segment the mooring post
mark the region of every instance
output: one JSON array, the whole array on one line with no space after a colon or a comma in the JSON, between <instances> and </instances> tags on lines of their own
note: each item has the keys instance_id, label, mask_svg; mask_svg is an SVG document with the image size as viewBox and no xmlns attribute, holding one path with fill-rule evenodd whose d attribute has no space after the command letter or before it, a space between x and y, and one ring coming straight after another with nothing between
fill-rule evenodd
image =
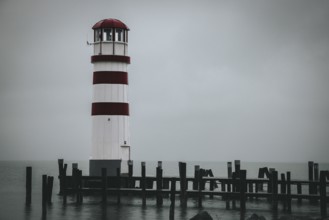
<instances>
[{"instance_id":1,"label":"mooring post","mask_svg":"<svg viewBox=\"0 0 329 220\"><path fill-rule=\"evenodd\" d=\"M181 194L180 199L182 208L187 206L187 202L186 185L186 163L182 162L179 162L179 166L180 182L180 188Z\"/></svg>"},{"instance_id":2,"label":"mooring post","mask_svg":"<svg viewBox=\"0 0 329 220\"><path fill-rule=\"evenodd\" d=\"M64 174L63 175L64 169L64 159L58 159L58 163L59 175L58 177L60 182L60 189L59 193L60 195L64 192L62 192L63 188L63 181L62 177Z\"/></svg>"},{"instance_id":3,"label":"mooring post","mask_svg":"<svg viewBox=\"0 0 329 220\"><path fill-rule=\"evenodd\" d=\"M121 202L121 191L120 193L121 189L121 169L119 168L118 167L116 171L117 181L117 188L118 186L117 191L117 204L120 204Z\"/></svg>"},{"instance_id":4,"label":"mooring post","mask_svg":"<svg viewBox=\"0 0 329 220\"><path fill-rule=\"evenodd\" d=\"M241 164L240 160L236 160L234 161L235 167L235 172L238 176L241 168Z\"/></svg>"},{"instance_id":5,"label":"mooring post","mask_svg":"<svg viewBox=\"0 0 329 220\"><path fill-rule=\"evenodd\" d=\"M172 220L174 220L175 206L175 201L176 185L176 181L177 180L173 179L171 181L171 186L170 201L171 201L170 208L170 215L169 219Z\"/></svg>"},{"instance_id":6,"label":"mooring post","mask_svg":"<svg viewBox=\"0 0 329 220\"><path fill-rule=\"evenodd\" d=\"M322 218L326 218L327 216L327 212L326 205L327 207L326 194L326 180L328 173L328 171L320 171L320 204L321 216Z\"/></svg>"},{"instance_id":7,"label":"mooring post","mask_svg":"<svg viewBox=\"0 0 329 220\"><path fill-rule=\"evenodd\" d=\"M26 205L30 205L31 203L32 186L32 167L28 166L30 167L26 167Z\"/></svg>"},{"instance_id":8,"label":"mooring post","mask_svg":"<svg viewBox=\"0 0 329 220\"><path fill-rule=\"evenodd\" d=\"M53 183L54 177L52 176L48 176L47 183L47 200L48 204L51 204L52 202L52 197Z\"/></svg>"},{"instance_id":9,"label":"mooring post","mask_svg":"<svg viewBox=\"0 0 329 220\"><path fill-rule=\"evenodd\" d=\"M238 192L237 187L237 173L233 172L232 177L233 182L232 183L232 192ZM236 209L236 199L234 194L232 197L232 208L235 209Z\"/></svg>"},{"instance_id":10,"label":"mooring post","mask_svg":"<svg viewBox=\"0 0 329 220\"><path fill-rule=\"evenodd\" d=\"M199 165L195 165L194 168L194 175L193 186L193 190L198 190L198 176L200 168L200 167Z\"/></svg>"},{"instance_id":11,"label":"mooring post","mask_svg":"<svg viewBox=\"0 0 329 220\"><path fill-rule=\"evenodd\" d=\"M60 190L60 194L63 195L63 205L66 205L67 201L67 190L66 192L67 182L66 172L67 171L63 172L63 174L60 178L60 182L62 189ZM66 165L65 163L64 168L66 171L65 164L67 168L67 163Z\"/></svg>"},{"instance_id":12,"label":"mooring post","mask_svg":"<svg viewBox=\"0 0 329 220\"><path fill-rule=\"evenodd\" d=\"M247 184L246 180L247 172L246 170L240 170L239 172L240 182L239 181L240 188L239 186L240 190L240 209L241 211L245 211L246 209L246 196Z\"/></svg>"},{"instance_id":13,"label":"mooring post","mask_svg":"<svg viewBox=\"0 0 329 220\"><path fill-rule=\"evenodd\" d=\"M272 187L272 208L274 211L278 211L278 172L274 170L274 171L271 172L272 179L271 183Z\"/></svg>"},{"instance_id":14,"label":"mooring post","mask_svg":"<svg viewBox=\"0 0 329 220\"><path fill-rule=\"evenodd\" d=\"M141 182L142 188L142 202L143 206L146 206L146 169L145 162L141 162L141 170L142 178Z\"/></svg>"},{"instance_id":15,"label":"mooring post","mask_svg":"<svg viewBox=\"0 0 329 220\"><path fill-rule=\"evenodd\" d=\"M286 210L286 183L285 174L283 173L281 173L281 183L280 190L281 194L283 197L282 201L283 203L283 210Z\"/></svg>"},{"instance_id":16,"label":"mooring post","mask_svg":"<svg viewBox=\"0 0 329 220\"><path fill-rule=\"evenodd\" d=\"M199 183L198 196L198 207L201 208L202 208L202 197L203 177L201 170L200 170L198 178L199 179Z\"/></svg>"},{"instance_id":17,"label":"mooring post","mask_svg":"<svg viewBox=\"0 0 329 220\"><path fill-rule=\"evenodd\" d=\"M249 193L253 193L254 189L254 183L250 181L248 185L248 191ZM250 195L250 200L253 200L255 198L251 196Z\"/></svg>"},{"instance_id":18,"label":"mooring post","mask_svg":"<svg viewBox=\"0 0 329 220\"><path fill-rule=\"evenodd\" d=\"M286 172L287 186L286 184L287 188L287 210L290 214L291 212L291 172Z\"/></svg>"},{"instance_id":19,"label":"mooring post","mask_svg":"<svg viewBox=\"0 0 329 220\"><path fill-rule=\"evenodd\" d=\"M102 180L102 202L104 205L107 201L107 184L108 186L107 181L107 169L105 168L101 168Z\"/></svg>"},{"instance_id":20,"label":"mooring post","mask_svg":"<svg viewBox=\"0 0 329 220\"><path fill-rule=\"evenodd\" d=\"M229 181L231 180L226 180L228 181L227 184L227 193L225 197L224 197L226 201L226 210L230 209L230 197L229 193L231 192L231 183ZM223 184L225 184L224 181Z\"/></svg>"},{"instance_id":21,"label":"mooring post","mask_svg":"<svg viewBox=\"0 0 329 220\"><path fill-rule=\"evenodd\" d=\"M232 178L232 162L227 162L227 174L228 178Z\"/></svg>"},{"instance_id":22,"label":"mooring post","mask_svg":"<svg viewBox=\"0 0 329 220\"><path fill-rule=\"evenodd\" d=\"M72 163L72 175L73 177L74 173L75 168L77 171L78 167L78 163Z\"/></svg>"},{"instance_id":23,"label":"mooring post","mask_svg":"<svg viewBox=\"0 0 329 220\"><path fill-rule=\"evenodd\" d=\"M83 200L82 187L82 170L79 170L78 168L78 174L77 172L78 176L78 193L79 191L78 196L78 203L81 204L82 204Z\"/></svg>"},{"instance_id":24,"label":"mooring post","mask_svg":"<svg viewBox=\"0 0 329 220\"><path fill-rule=\"evenodd\" d=\"M135 183L134 185L132 177L133 175L133 162L134 161L130 160L128 162L128 178L129 176L128 183L128 188L133 188L135 187Z\"/></svg>"},{"instance_id":25,"label":"mooring post","mask_svg":"<svg viewBox=\"0 0 329 220\"><path fill-rule=\"evenodd\" d=\"M159 207L160 206L163 204L162 191L162 173L163 171L161 167L159 165L156 169L156 191L157 189L156 203Z\"/></svg>"},{"instance_id":26,"label":"mooring post","mask_svg":"<svg viewBox=\"0 0 329 220\"><path fill-rule=\"evenodd\" d=\"M47 175L42 175L42 215L44 216L46 213L47 209L46 204L47 206Z\"/></svg>"},{"instance_id":27,"label":"mooring post","mask_svg":"<svg viewBox=\"0 0 329 220\"><path fill-rule=\"evenodd\" d=\"M300 195L302 194L302 187L301 183L297 183L297 194ZM300 196L298 199L298 204L301 204L302 203L302 199Z\"/></svg>"},{"instance_id":28,"label":"mooring post","mask_svg":"<svg viewBox=\"0 0 329 220\"><path fill-rule=\"evenodd\" d=\"M264 168L259 168L258 175L259 180L260 178L263 179L265 175ZM260 182L256 184L256 192L261 191L263 191L263 182Z\"/></svg>"},{"instance_id":29,"label":"mooring post","mask_svg":"<svg viewBox=\"0 0 329 220\"><path fill-rule=\"evenodd\" d=\"M314 180L316 183L314 185L314 194L318 194L319 182L319 165L318 163L314 163Z\"/></svg>"},{"instance_id":30,"label":"mooring post","mask_svg":"<svg viewBox=\"0 0 329 220\"><path fill-rule=\"evenodd\" d=\"M309 183L308 187L309 189L309 193L310 195L313 194L314 190L313 189L314 172L313 174L314 168L314 163L313 161L309 161L308 164L308 177ZM314 202L315 201L310 198L309 200L310 202Z\"/></svg>"}]
</instances>

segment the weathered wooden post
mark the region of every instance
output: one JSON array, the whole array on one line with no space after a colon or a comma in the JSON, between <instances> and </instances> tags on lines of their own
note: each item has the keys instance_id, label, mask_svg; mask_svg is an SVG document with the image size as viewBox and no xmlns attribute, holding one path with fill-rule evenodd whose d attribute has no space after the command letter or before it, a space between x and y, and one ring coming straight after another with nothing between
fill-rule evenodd
<instances>
[{"instance_id":1,"label":"weathered wooden post","mask_svg":"<svg viewBox=\"0 0 329 220\"><path fill-rule=\"evenodd\" d=\"M74 169L78 169L78 163L72 163L72 175L73 177Z\"/></svg>"},{"instance_id":2,"label":"weathered wooden post","mask_svg":"<svg viewBox=\"0 0 329 220\"><path fill-rule=\"evenodd\" d=\"M235 174L236 172L238 176L241 168L241 164L240 160L236 160L234 161L235 167Z\"/></svg>"},{"instance_id":3,"label":"weathered wooden post","mask_svg":"<svg viewBox=\"0 0 329 220\"><path fill-rule=\"evenodd\" d=\"M232 162L227 162L227 170L228 178L232 178Z\"/></svg>"},{"instance_id":4,"label":"weathered wooden post","mask_svg":"<svg viewBox=\"0 0 329 220\"><path fill-rule=\"evenodd\" d=\"M232 184L232 192L238 192L237 187L237 173L234 172L232 175L232 181L233 179ZM232 208L235 209L236 209L236 199L234 194L232 197Z\"/></svg>"},{"instance_id":5,"label":"weathered wooden post","mask_svg":"<svg viewBox=\"0 0 329 220\"><path fill-rule=\"evenodd\" d=\"M286 210L286 185L285 174L283 173L281 173L281 182L280 191L282 196L284 196L282 202L283 200L283 210Z\"/></svg>"},{"instance_id":6,"label":"weathered wooden post","mask_svg":"<svg viewBox=\"0 0 329 220\"><path fill-rule=\"evenodd\" d=\"M143 206L146 206L146 169L145 162L141 162L141 170L142 178L141 182L142 188L142 202Z\"/></svg>"},{"instance_id":7,"label":"weathered wooden post","mask_svg":"<svg viewBox=\"0 0 329 220\"><path fill-rule=\"evenodd\" d=\"M194 168L194 175L193 186L193 190L198 190L198 177L200 169L200 166L199 165L195 165Z\"/></svg>"},{"instance_id":8,"label":"weathered wooden post","mask_svg":"<svg viewBox=\"0 0 329 220\"><path fill-rule=\"evenodd\" d=\"M309 189L309 193L310 195L313 194L313 190L314 192L313 187L314 189L313 185L313 182L314 178L313 180L314 175L313 170L314 172L314 163L313 161L309 161L308 164L308 177L309 183L308 187ZM309 200L310 202L314 202L314 200L310 199Z\"/></svg>"},{"instance_id":9,"label":"weathered wooden post","mask_svg":"<svg viewBox=\"0 0 329 220\"><path fill-rule=\"evenodd\" d=\"M32 167L28 166L30 167L26 167L26 201L26 205L30 205L31 203L32 186Z\"/></svg>"},{"instance_id":10,"label":"weathered wooden post","mask_svg":"<svg viewBox=\"0 0 329 220\"><path fill-rule=\"evenodd\" d=\"M43 175L42 178L42 213L43 217L45 215L47 211L47 206L46 208L47 202L47 175Z\"/></svg>"},{"instance_id":11,"label":"weathered wooden post","mask_svg":"<svg viewBox=\"0 0 329 220\"><path fill-rule=\"evenodd\" d=\"M302 187L301 183L297 183L297 194L300 195L302 194ZM302 203L302 199L300 196L298 199L298 204L301 204Z\"/></svg>"},{"instance_id":12,"label":"weathered wooden post","mask_svg":"<svg viewBox=\"0 0 329 220\"><path fill-rule=\"evenodd\" d=\"M107 203L107 184L108 186L107 179L107 169L105 168L101 168L102 180L102 203L105 204Z\"/></svg>"},{"instance_id":13,"label":"weathered wooden post","mask_svg":"<svg viewBox=\"0 0 329 220\"><path fill-rule=\"evenodd\" d=\"M246 207L246 195L247 185L246 178L247 174L246 170L240 170L239 172L240 182L239 181L240 188L239 186L240 190L240 209L241 211L245 211Z\"/></svg>"},{"instance_id":14,"label":"weathered wooden post","mask_svg":"<svg viewBox=\"0 0 329 220\"><path fill-rule=\"evenodd\" d=\"M79 186L78 184L79 194L79 204L82 204L83 200L82 185L82 170L78 170L78 182Z\"/></svg>"},{"instance_id":15,"label":"weathered wooden post","mask_svg":"<svg viewBox=\"0 0 329 220\"><path fill-rule=\"evenodd\" d=\"M52 176L48 176L47 183L47 200L48 204L51 204L52 202L52 198L53 182L54 178Z\"/></svg>"},{"instance_id":16,"label":"weathered wooden post","mask_svg":"<svg viewBox=\"0 0 329 220\"><path fill-rule=\"evenodd\" d=\"M279 210L278 209L278 173L277 171L273 171L271 172L272 180L271 178L272 192L272 209L275 211Z\"/></svg>"},{"instance_id":17,"label":"weathered wooden post","mask_svg":"<svg viewBox=\"0 0 329 220\"><path fill-rule=\"evenodd\" d=\"M163 171L161 167L159 165L156 169L156 185L157 189L156 189L157 191L156 202L158 206L161 206L163 204L162 189L162 177Z\"/></svg>"},{"instance_id":18,"label":"weathered wooden post","mask_svg":"<svg viewBox=\"0 0 329 220\"><path fill-rule=\"evenodd\" d=\"M63 181L62 176L64 175L63 171L64 173L64 159L58 159L58 163L59 175L58 177L60 182L60 189L59 193L60 195L64 192L62 192L63 188Z\"/></svg>"},{"instance_id":19,"label":"weathered wooden post","mask_svg":"<svg viewBox=\"0 0 329 220\"><path fill-rule=\"evenodd\" d=\"M120 204L121 202L121 191L120 193L121 187L121 172L120 168L117 168L116 171L117 182L116 180L117 184L117 204Z\"/></svg>"},{"instance_id":20,"label":"weathered wooden post","mask_svg":"<svg viewBox=\"0 0 329 220\"><path fill-rule=\"evenodd\" d=\"M186 184L186 163L182 162L179 162L179 166L180 182L180 188L181 194L180 199L182 208L187 206L187 201Z\"/></svg>"},{"instance_id":21,"label":"weathered wooden post","mask_svg":"<svg viewBox=\"0 0 329 220\"><path fill-rule=\"evenodd\" d=\"M135 186L135 185L132 178L133 176L133 162L134 161L130 160L128 162L128 178L129 176L128 183L128 188L134 188Z\"/></svg>"},{"instance_id":22,"label":"weathered wooden post","mask_svg":"<svg viewBox=\"0 0 329 220\"><path fill-rule=\"evenodd\" d=\"M321 216L322 218L326 218L327 216L327 212L326 205L327 207L326 194L326 180L328 173L328 171L320 171L320 204Z\"/></svg>"},{"instance_id":23,"label":"weathered wooden post","mask_svg":"<svg viewBox=\"0 0 329 220\"><path fill-rule=\"evenodd\" d=\"M201 172L199 172L199 177L198 175L199 182L198 197L198 207L201 208L202 208L202 191L203 187L202 189L203 185L203 176Z\"/></svg>"},{"instance_id":24,"label":"weathered wooden post","mask_svg":"<svg viewBox=\"0 0 329 220\"><path fill-rule=\"evenodd\" d=\"M173 179L171 181L171 186L170 201L171 201L170 208L170 213L169 220L174 220L175 206L175 199L176 185L176 181L177 180Z\"/></svg>"},{"instance_id":25,"label":"weathered wooden post","mask_svg":"<svg viewBox=\"0 0 329 220\"><path fill-rule=\"evenodd\" d=\"M287 186L286 184L287 188L287 210L290 214L291 212L291 172L286 172Z\"/></svg>"},{"instance_id":26,"label":"weathered wooden post","mask_svg":"<svg viewBox=\"0 0 329 220\"><path fill-rule=\"evenodd\" d=\"M314 185L314 194L318 194L318 192L319 184L318 186L319 180L319 165L318 163L314 163L314 180L316 183Z\"/></svg>"}]
</instances>

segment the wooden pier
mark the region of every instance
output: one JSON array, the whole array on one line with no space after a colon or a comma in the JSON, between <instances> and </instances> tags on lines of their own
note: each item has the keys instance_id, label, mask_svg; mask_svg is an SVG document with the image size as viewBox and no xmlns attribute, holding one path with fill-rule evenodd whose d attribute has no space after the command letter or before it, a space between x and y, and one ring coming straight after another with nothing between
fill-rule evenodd
<instances>
[{"instance_id":1,"label":"wooden pier","mask_svg":"<svg viewBox=\"0 0 329 220\"><path fill-rule=\"evenodd\" d=\"M199 208L203 206L203 201L209 198L218 197L226 203L226 209L237 209L243 211L247 210L246 201L254 199L265 198L265 202L270 202L273 211L278 211L278 204L281 203L284 211L288 213L292 213L291 204L292 200L297 200L300 205L304 199L312 203L319 204L321 217L327 217L327 204L329 200L327 193L327 186L329 186L329 171L319 171L318 166L314 166L314 163L309 163L309 169L316 168L319 175L315 178L314 172L309 172L309 180L292 180L290 171L279 175L275 169L269 169L266 167L260 168L258 178L247 178L247 171L240 168L240 161L235 161L234 172L232 170L232 163L229 161L227 169L228 173L227 177L214 177L212 171L202 169L198 166L195 166L194 177L186 177L186 163L178 162L179 173L179 177L163 176L162 163L158 163L156 170L156 176L146 176L146 166L144 161L141 165L141 176L133 176L133 164L129 162L129 173L121 176L119 168L116 176L106 176L106 169L102 168L102 176L83 176L81 171L74 164L71 176L67 175L67 164L64 164L63 160L59 160L58 164L59 166L60 194L63 199L63 204L67 204L67 195L74 196L77 204L83 204L83 196L92 195L99 195L102 202L106 204L109 197L116 197L117 204L121 204L121 195L127 195L140 196L144 207L147 203L147 198L154 197L157 206L162 206L164 197L170 199L170 216L174 216L175 199L177 195L180 200L180 205L182 208L187 207L187 200L192 198L197 199ZM307 188L308 190L301 191L303 188ZM48 196L49 197L49 191L45 190Z\"/></svg>"}]
</instances>

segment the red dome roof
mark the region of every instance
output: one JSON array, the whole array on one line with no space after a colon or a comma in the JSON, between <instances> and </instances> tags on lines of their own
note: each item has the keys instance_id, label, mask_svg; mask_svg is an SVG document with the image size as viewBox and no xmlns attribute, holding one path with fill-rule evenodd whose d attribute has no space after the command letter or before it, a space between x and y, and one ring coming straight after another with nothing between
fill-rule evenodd
<instances>
[{"instance_id":1,"label":"red dome roof","mask_svg":"<svg viewBox=\"0 0 329 220\"><path fill-rule=\"evenodd\" d=\"M117 19L114 19L110 18L108 19L104 19L96 23L92 28L92 29L105 28L120 28L124 29L129 30L129 29L124 23Z\"/></svg>"}]
</instances>

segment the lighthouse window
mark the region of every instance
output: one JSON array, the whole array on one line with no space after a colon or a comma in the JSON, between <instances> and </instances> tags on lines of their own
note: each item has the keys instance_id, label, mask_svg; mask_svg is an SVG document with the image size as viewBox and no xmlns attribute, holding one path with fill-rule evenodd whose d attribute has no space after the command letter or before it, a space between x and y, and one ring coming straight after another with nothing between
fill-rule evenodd
<instances>
[{"instance_id":1,"label":"lighthouse window","mask_svg":"<svg viewBox=\"0 0 329 220\"><path fill-rule=\"evenodd\" d=\"M107 41L112 41L112 29L104 29L104 39Z\"/></svg>"},{"instance_id":2,"label":"lighthouse window","mask_svg":"<svg viewBox=\"0 0 329 220\"><path fill-rule=\"evenodd\" d=\"M118 29L117 27L115 34L116 34L115 39L118 41L123 41L123 30L122 29Z\"/></svg>"},{"instance_id":3,"label":"lighthouse window","mask_svg":"<svg viewBox=\"0 0 329 220\"><path fill-rule=\"evenodd\" d=\"M96 35L94 36L95 42L97 42L101 41L102 36L101 35L101 31L102 33L101 29L96 29L94 33Z\"/></svg>"}]
</instances>

